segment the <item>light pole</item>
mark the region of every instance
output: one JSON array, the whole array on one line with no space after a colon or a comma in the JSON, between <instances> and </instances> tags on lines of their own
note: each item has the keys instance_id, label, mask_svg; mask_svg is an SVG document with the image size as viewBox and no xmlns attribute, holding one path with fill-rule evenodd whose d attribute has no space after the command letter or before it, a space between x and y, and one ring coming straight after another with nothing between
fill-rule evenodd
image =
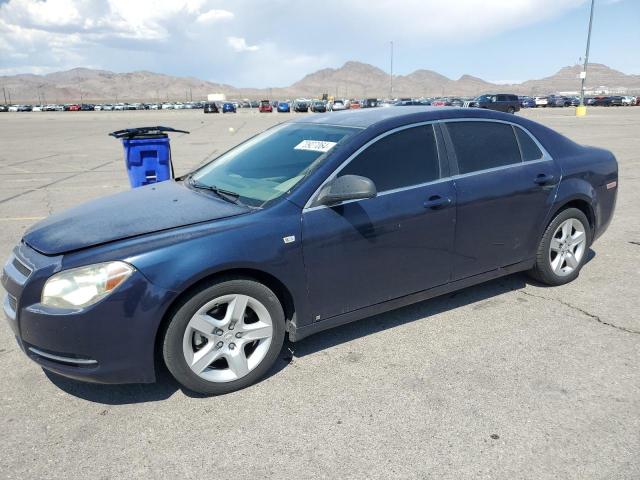
<instances>
[{"instance_id":1,"label":"light pole","mask_svg":"<svg viewBox=\"0 0 640 480\"><path fill-rule=\"evenodd\" d=\"M579 110L576 111L576 114L580 116L586 114L584 103L584 95L586 75L587 70L591 36L593 19L594 5L595 0L591 0L590 16L589 21L587 41L586 48L585 58L584 63L583 70L580 75L581 77L581 90Z\"/></svg>"},{"instance_id":2,"label":"light pole","mask_svg":"<svg viewBox=\"0 0 640 480\"><path fill-rule=\"evenodd\" d=\"M390 87L389 100L393 100L393 63L394 45L392 40L390 43Z\"/></svg>"}]
</instances>

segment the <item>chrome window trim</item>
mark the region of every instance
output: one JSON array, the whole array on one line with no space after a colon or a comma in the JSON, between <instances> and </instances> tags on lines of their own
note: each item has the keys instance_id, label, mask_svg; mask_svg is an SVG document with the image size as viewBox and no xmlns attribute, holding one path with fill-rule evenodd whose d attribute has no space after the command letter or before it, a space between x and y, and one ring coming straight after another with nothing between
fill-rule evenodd
<instances>
[{"instance_id":1,"label":"chrome window trim","mask_svg":"<svg viewBox=\"0 0 640 480\"><path fill-rule=\"evenodd\" d=\"M463 174L456 174L448 178L454 180L487 173L491 173L497 171L509 169L531 164L540 163L550 161L547 159L542 158L542 159L526 162L515 163L497 167L471 172Z\"/></svg>"},{"instance_id":2,"label":"chrome window trim","mask_svg":"<svg viewBox=\"0 0 640 480\"><path fill-rule=\"evenodd\" d=\"M329 208L325 205L321 205L311 206L320 191L328 182L332 180L353 160L371 145L384 138L392 134L411 128L429 125L433 125L434 131L434 137L436 140L436 146L438 154L438 163L442 154L435 129L435 125L439 120L431 120L429 121L419 122L400 126L380 134L369 141L362 146L352 154L327 177L308 199L303 208L303 213L323 208ZM429 182L378 192L376 196L380 196L391 193L394 193L420 187L426 185L444 180L443 177ZM339 203L338 205L342 205L362 200L357 199ZM441 166L439 163L439 168L441 171Z\"/></svg>"},{"instance_id":3,"label":"chrome window trim","mask_svg":"<svg viewBox=\"0 0 640 480\"><path fill-rule=\"evenodd\" d=\"M27 348L33 353L44 358L61 362L70 363L81 365L91 365L99 363L95 360L91 359L79 359L70 357L66 357L52 354L44 352L38 349L33 347Z\"/></svg>"},{"instance_id":4,"label":"chrome window trim","mask_svg":"<svg viewBox=\"0 0 640 480\"><path fill-rule=\"evenodd\" d=\"M504 120L485 118L471 118L441 119L415 123L401 126L383 133L369 141L352 154L327 177L308 199L303 209L303 214L307 212L329 207L325 205L310 206L324 186L324 185L336 177L342 169L364 150L377 141L393 133L409 128L432 124L436 135L436 143L439 159L442 154L435 130L435 124L451 123L456 122L487 122L500 123L509 125L513 128L520 128L531 138L538 147L542 153L542 157L536 160L526 161L522 160L522 153L519 141L515 132L513 132L520 152L521 161L516 163L460 174L451 175L430 182L379 192L376 196L382 196L438 183L501 170L532 164L553 161L553 158L533 134L526 128L516 123ZM361 201L365 199L355 199L337 204L338 206ZM447 156L446 151L443 155Z\"/></svg>"}]
</instances>

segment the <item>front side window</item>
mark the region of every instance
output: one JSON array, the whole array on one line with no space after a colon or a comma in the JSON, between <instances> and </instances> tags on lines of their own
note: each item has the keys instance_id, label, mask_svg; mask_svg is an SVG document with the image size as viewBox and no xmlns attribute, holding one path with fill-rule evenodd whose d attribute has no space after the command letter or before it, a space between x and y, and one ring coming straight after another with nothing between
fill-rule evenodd
<instances>
[{"instance_id":1,"label":"front side window","mask_svg":"<svg viewBox=\"0 0 640 480\"><path fill-rule=\"evenodd\" d=\"M436 140L433 125L432 124L408 128L385 136L368 147L346 166L339 174L341 176L349 174L358 175L371 179L379 192L426 183L440 178L440 173Z\"/></svg>"},{"instance_id":2,"label":"front side window","mask_svg":"<svg viewBox=\"0 0 640 480\"><path fill-rule=\"evenodd\" d=\"M288 192L321 162L329 152L336 148L344 140L361 130L356 128L316 124L294 123L277 126L268 130L234 148L192 174L191 179L200 184L234 193L242 203L252 206L260 207Z\"/></svg>"},{"instance_id":3,"label":"front side window","mask_svg":"<svg viewBox=\"0 0 640 480\"><path fill-rule=\"evenodd\" d=\"M520 150L511 124L494 122L472 121L462 121L460 122L447 122L446 127L453 143L457 159L459 173L464 174L513 164L521 162Z\"/></svg>"}]
</instances>

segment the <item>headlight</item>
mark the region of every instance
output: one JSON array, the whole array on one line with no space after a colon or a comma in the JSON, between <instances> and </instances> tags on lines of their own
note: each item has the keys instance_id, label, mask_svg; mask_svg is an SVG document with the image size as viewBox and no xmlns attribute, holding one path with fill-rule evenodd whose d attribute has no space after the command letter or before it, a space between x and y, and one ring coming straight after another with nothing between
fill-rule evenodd
<instances>
[{"instance_id":1,"label":"headlight","mask_svg":"<svg viewBox=\"0 0 640 480\"><path fill-rule=\"evenodd\" d=\"M97 264L63 271L54 275L47 280L43 288L41 302L44 305L61 308L71 308L84 307L94 304L111 293L133 273L134 268L124 262L116 261Z\"/></svg>"}]
</instances>

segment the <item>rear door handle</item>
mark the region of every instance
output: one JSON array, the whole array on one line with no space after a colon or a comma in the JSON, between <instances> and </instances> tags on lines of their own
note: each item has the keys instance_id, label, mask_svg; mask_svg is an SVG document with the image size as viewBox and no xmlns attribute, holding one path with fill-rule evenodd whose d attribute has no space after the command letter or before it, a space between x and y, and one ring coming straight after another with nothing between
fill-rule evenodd
<instances>
[{"instance_id":1,"label":"rear door handle","mask_svg":"<svg viewBox=\"0 0 640 480\"><path fill-rule=\"evenodd\" d=\"M453 202L450 197L443 197L439 195L431 195L428 199L424 204L424 208L437 209L442 208L449 205Z\"/></svg>"},{"instance_id":2,"label":"rear door handle","mask_svg":"<svg viewBox=\"0 0 640 480\"><path fill-rule=\"evenodd\" d=\"M555 178L553 175L541 174L540 174L535 178L534 183L535 183L539 185L550 185L555 184Z\"/></svg>"}]
</instances>

